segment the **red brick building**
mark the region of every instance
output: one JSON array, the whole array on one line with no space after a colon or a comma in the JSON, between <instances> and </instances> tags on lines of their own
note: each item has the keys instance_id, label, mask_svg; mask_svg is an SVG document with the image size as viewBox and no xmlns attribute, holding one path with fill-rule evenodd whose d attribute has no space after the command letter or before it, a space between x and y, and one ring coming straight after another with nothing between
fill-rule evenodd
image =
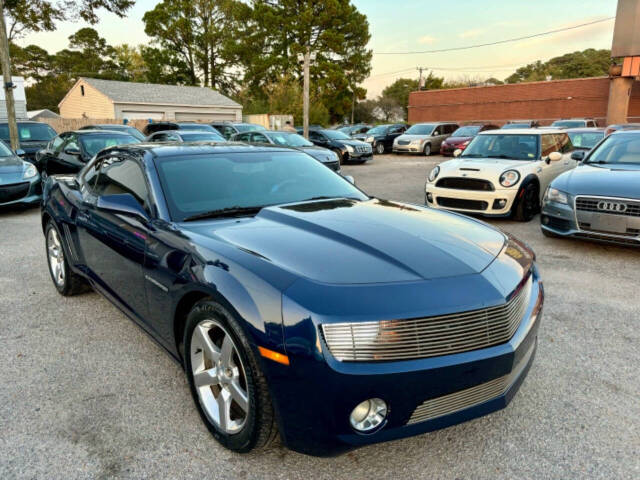
<instances>
[{"instance_id":1,"label":"red brick building","mask_svg":"<svg viewBox=\"0 0 640 480\"><path fill-rule=\"evenodd\" d=\"M409 123L429 121L455 121L462 123L477 121L487 121L501 125L510 120L523 119L538 120L542 125L549 124L559 118L586 117L596 119L599 125L604 126L606 117L609 92L609 77L560 80L440 90L417 91L410 93L408 111ZM640 121L640 85L636 82L633 87L629 106L628 121Z\"/></svg>"}]
</instances>

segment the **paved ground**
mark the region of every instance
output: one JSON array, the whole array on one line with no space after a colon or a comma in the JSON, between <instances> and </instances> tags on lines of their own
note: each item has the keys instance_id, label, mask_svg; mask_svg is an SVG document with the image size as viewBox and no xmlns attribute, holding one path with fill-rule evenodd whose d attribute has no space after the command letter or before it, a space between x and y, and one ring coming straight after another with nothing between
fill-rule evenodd
<instances>
[{"instance_id":1,"label":"paved ground","mask_svg":"<svg viewBox=\"0 0 640 480\"><path fill-rule=\"evenodd\" d=\"M640 251L542 237L537 219L525 225L501 220L493 223L527 241L537 251L547 295L538 353L530 374L512 404L501 412L435 433L364 448L335 459L310 458L279 447L265 453L241 456L224 450L210 437L194 409L185 378L179 367L118 310L95 293L64 299L53 288L46 267L38 210L0 213L0 473L0 478L228 478L253 479L278 478L390 478L467 479L490 478L640 478L640 385L639 374ZM362 188L376 196L422 203L424 180L430 168L441 158L384 156L367 165L344 168Z\"/></svg>"}]
</instances>

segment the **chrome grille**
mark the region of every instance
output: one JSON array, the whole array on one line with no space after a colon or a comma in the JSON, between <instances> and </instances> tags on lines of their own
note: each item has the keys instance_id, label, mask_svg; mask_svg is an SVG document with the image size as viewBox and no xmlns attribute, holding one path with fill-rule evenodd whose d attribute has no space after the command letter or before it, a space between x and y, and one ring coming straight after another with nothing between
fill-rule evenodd
<instances>
[{"instance_id":1,"label":"chrome grille","mask_svg":"<svg viewBox=\"0 0 640 480\"><path fill-rule=\"evenodd\" d=\"M365 153L372 152L372 149L370 145L357 145L355 148L355 150L359 153Z\"/></svg>"},{"instance_id":2,"label":"chrome grille","mask_svg":"<svg viewBox=\"0 0 640 480\"><path fill-rule=\"evenodd\" d=\"M607 214L640 217L640 200L634 200L622 199L613 197L609 198L585 197L578 197L576 200L576 210L592 212L603 214ZM622 212L602 210L597 207L600 202L609 202L626 205L626 210Z\"/></svg>"},{"instance_id":3,"label":"chrome grille","mask_svg":"<svg viewBox=\"0 0 640 480\"><path fill-rule=\"evenodd\" d=\"M499 306L438 316L407 320L390 320L386 321L322 324L322 333L331 354L339 361L382 361L418 359L464 352L488 347L507 342L517 330L529 303L532 281L531 276L516 295L508 302Z\"/></svg>"},{"instance_id":4,"label":"chrome grille","mask_svg":"<svg viewBox=\"0 0 640 480\"><path fill-rule=\"evenodd\" d=\"M482 384L463 390L439 397L431 399L425 401L415 409L407 423L412 424L430 420L469 408L495 398L505 393L526 367L534 351L535 344L534 342L525 355L513 369L511 373Z\"/></svg>"},{"instance_id":5,"label":"chrome grille","mask_svg":"<svg viewBox=\"0 0 640 480\"><path fill-rule=\"evenodd\" d=\"M399 145L403 145L403 146L411 144L409 140L398 140L397 143Z\"/></svg>"}]
</instances>

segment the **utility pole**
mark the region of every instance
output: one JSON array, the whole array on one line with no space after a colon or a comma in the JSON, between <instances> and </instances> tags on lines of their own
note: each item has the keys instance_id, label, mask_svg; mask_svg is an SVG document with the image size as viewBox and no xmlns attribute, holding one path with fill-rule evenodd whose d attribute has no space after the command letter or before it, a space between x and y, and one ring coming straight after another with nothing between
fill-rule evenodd
<instances>
[{"instance_id":1,"label":"utility pole","mask_svg":"<svg viewBox=\"0 0 640 480\"><path fill-rule=\"evenodd\" d=\"M351 120L351 125L355 124L354 123L354 119L355 101L355 91L354 91L351 93L353 94L352 101ZM355 90L355 88L353 89Z\"/></svg>"},{"instance_id":2,"label":"utility pole","mask_svg":"<svg viewBox=\"0 0 640 480\"><path fill-rule=\"evenodd\" d=\"M12 81L8 39L4 14L4 0L0 0L0 61L3 78L3 85L5 92L5 99L11 147L15 152L19 147L18 131L16 117L13 90L15 86Z\"/></svg>"},{"instance_id":3,"label":"utility pole","mask_svg":"<svg viewBox=\"0 0 640 480\"><path fill-rule=\"evenodd\" d=\"M303 97L303 133L304 137L308 139L309 135L309 106L310 74L310 59L311 55L309 46L307 46L304 55L303 66L304 74Z\"/></svg>"},{"instance_id":4,"label":"utility pole","mask_svg":"<svg viewBox=\"0 0 640 480\"><path fill-rule=\"evenodd\" d=\"M422 90L423 82L423 76L422 76L424 68L422 67L417 67L417 69L419 72L419 80L418 89L419 91Z\"/></svg>"}]
</instances>

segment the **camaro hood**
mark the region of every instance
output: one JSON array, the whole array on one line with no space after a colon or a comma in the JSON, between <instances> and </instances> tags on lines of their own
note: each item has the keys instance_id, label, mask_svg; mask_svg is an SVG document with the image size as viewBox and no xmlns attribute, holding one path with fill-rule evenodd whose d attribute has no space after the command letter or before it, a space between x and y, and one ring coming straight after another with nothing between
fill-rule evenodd
<instances>
[{"instance_id":1,"label":"camaro hood","mask_svg":"<svg viewBox=\"0 0 640 480\"><path fill-rule=\"evenodd\" d=\"M629 198L640 198L640 165L598 165L580 164L578 167L561 175L553 181L552 186L573 195L586 195L609 196Z\"/></svg>"},{"instance_id":2,"label":"camaro hood","mask_svg":"<svg viewBox=\"0 0 640 480\"><path fill-rule=\"evenodd\" d=\"M414 281L475 274L484 270L502 250L506 237L501 232L480 222L455 214L377 199L364 202L346 199L336 199L326 201L301 203L285 206L264 208L254 218L204 221L196 223L183 223L182 228L193 233L192 241L215 251L216 243L222 242L235 248L237 252L259 258L297 276L328 284L365 284Z\"/></svg>"}]
</instances>

